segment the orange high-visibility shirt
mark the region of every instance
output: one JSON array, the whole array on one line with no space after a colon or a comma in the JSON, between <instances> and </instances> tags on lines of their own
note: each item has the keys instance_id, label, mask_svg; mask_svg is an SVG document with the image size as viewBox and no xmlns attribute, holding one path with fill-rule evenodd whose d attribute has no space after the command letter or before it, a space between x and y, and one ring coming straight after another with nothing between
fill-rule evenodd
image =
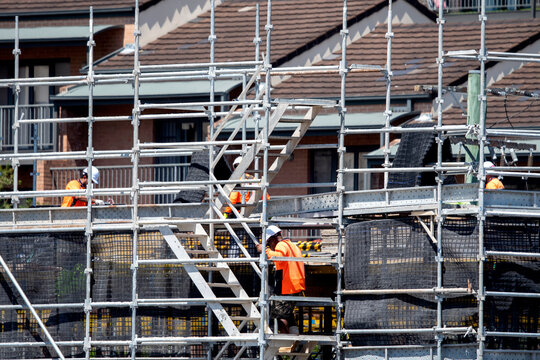
<instances>
[{"instance_id":1,"label":"orange high-visibility shirt","mask_svg":"<svg viewBox=\"0 0 540 360\"><path fill-rule=\"evenodd\" d=\"M237 204L242 203L242 196L240 192L238 191L234 191L230 193L229 198L232 204ZM245 194L244 199L244 203L248 202L250 198L250 192L252 191L246 191ZM253 176L245 173L242 179L252 179L255 177ZM226 214L231 214L232 210L230 206L227 206L224 212ZM270 198L270 197L267 191L267 200L271 199ZM261 198L262 200L262 195Z\"/></svg>"},{"instance_id":2,"label":"orange high-visibility shirt","mask_svg":"<svg viewBox=\"0 0 540 360\"><path fill-rule=\"evenodd\" d=\"M488 189L504 189L504 185L503 184L498 178L494 177L487 183L485 188Z\"/></svg>"},{"instance_id":3,"label":"orange high-visibility shirt","mask_svg":"<svg viewBox=\"0 0 540 360\"><path fill-rule=\"evenodd\" d=\"M282 270L283 272L281 295L300 293L299 292L305 290L305 270L303 262L281 261L276 261L275 266L277 270ZM266 254L269 259L276 256L279 257L303 257L300 249L288 239L284 239L277 244L275 250L273 251L269 248L266 249Z\"/></svg>"},{"instance_id":4,"label":"orange high-visibility shirt","mask_svg":"<svg viewBox=\"0 0 540 360\"><path fill-rule=\"evenodd\" d=\"M75 197L69 196L66 197L64 197L62 203L61 207L83 206L87 206L87 201L75 200ZM81 184L79 180L72 180L67 184L65 189L68 190L78 190L85 189L85 187Z\"/></svg>"}]
</instances>

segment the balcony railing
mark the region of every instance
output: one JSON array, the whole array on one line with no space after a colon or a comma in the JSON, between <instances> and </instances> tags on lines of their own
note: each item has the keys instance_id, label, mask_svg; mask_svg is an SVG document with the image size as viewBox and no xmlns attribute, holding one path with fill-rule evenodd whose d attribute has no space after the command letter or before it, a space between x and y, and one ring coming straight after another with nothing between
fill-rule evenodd
<instances>
[{"instance_id":1,"label":"balcony railing","mask_svg":"<svg viewBox=\"0 0 540 360\"><path fill-rule=\"evenodd\" d=\"M150 181L181 181L185 179L189 163L179 163L177 164L160 164L140 165L138 178L139 182ZM99 167L100 173L100 179L99 188L124 188L132 186L132 165L126 165L124 166L107 166ZM53 190L59 190L64 189L67 183L74 179L78 179L80 174L84 167L59 167L50 169L52 178ZM143 204L168 203L172 203L177 194L166 194L162 195L142 195L139 202ZM112 198L116 204L130 204L131 200L129 194L114 196ZM61 203L62 198L53 198L52 203L58 205ZM102 199L107 201L107 198Z\"/></svg>"},{"instance_id":2,"label":"balcony railing","mask_svg":"<svg viewBox=\"0 0 540 360\"><path fill-rule=\"evenodd\" d=\"M514 11L531 9L531 0L486 0L486 11L492 12L495 11ZM445 8L449 13L470 12L480 12L481 0L445 0ZM431 6L435 10L436 6ZM537 0L537 9L539 4ZM433 2L429 1L430 5Z\"/></svg>"},{"instance_id":3,"label":"balcony railing","mask_svg":"<svg viewBox=\"0 0 540 360\"><path fill-rule=\"evenodd\" d=\"M34 148L34 132L36 136L37 151L49 151L55 149L56 133L56 124L46 124L22 124L19 129L19 145L18 147L20 151L32 151ZM0 129L1 133L0 146L0 151L13 151L14 147L14 132L12 127L14 122L14 105L4 105L0 107ZM41 104L37 105L25 105L19 106L19 119L42 119L55 117L54 108L52 104Z\"/></svg>"}]
</instances>

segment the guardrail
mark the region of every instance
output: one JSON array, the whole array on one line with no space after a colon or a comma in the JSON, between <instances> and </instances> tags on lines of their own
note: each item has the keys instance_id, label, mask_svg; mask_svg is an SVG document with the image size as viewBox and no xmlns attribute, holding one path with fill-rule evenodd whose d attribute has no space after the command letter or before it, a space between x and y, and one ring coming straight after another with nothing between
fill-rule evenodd
<instances>
[{"instance_id":1,"label":"guardrail","mask_svg":"<svg viewBox=\"0 0 540 360\"><path fill-rule=\"evenodd\" d=\"M36 136L37 146L37 151L43 151L54 150L57 130L55 123L41 123L39 124L21 124L19 132L19 144L18 149L21 151L29 151L33 150L34 144L34 136ZM0 151L13 151L13 145L14 143L12 127L14 122L14 105L2 105L0 108L0 130L1 134L0 145ZM19 117L25 119L46 119L55 117L54 105L50 104L39 104L37 105L23 105L19 106Z\"/></svg>"},{"instance_id":2,"label":"guardrail","mask_svg":"<svg viewBox=\"0 0 540 360\"><path fill-rule=\"evenodd\" d=\"M140 165L138 178L140 182L149 181L183 181L187 173L189 163L179 163L177 164L156 164ZM107 166L99 167L100 173L100 181L99 188L123 188L132 186L132 165L121 165L119 166ZM67 183L74 179L78 179L80 174L84 167L56 167L50 169L52 178L53 190L60 190L64 189ZM172 203L177 194L161 194L159 195L142 195L140 203L145 204L149 204ZM131 204L130 194L111 196L111 198L117 204ZM53 204L58 205L62 202L60 198L52 199Z\"/></svg>"},{"instance_id":3,"label":"guardrail","mask_svg":"<svg viewBox=\"0 0 540 360\"><path fill-rule=\"evenodd\" d=\"M486 11L492 12L497 11L514 11L530 9L531 7L531 0L486 0ZM445 8L449 13L472 12L480 12L481 0L444 0ZM430 0L429 3L432 9L435 10L439 2ZM537 9L539 4L537 0Z\"/></svg>"}]
</instances>

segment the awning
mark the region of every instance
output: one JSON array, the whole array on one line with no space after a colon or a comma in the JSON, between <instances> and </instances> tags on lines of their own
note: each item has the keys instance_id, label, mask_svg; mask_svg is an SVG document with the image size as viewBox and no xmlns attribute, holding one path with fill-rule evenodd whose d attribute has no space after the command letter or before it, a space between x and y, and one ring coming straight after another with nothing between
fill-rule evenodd
<instances>
[{"instance_id":1,"label":"awning","mask_svg":"<svg viewBox=\"0 0 540 360\"><path fill-rule=\"evenodd\" d=\"M20 42L37 42L80 41L87 40L89 36L89 26L52 26L50 27L19 28L19 38ZM0 28L0 43L13 43L15 39L15 28ZM94 28L94 35L102 31L113 28L118 27L118 25L96 25Z\"/></svg>"}]
</instances>

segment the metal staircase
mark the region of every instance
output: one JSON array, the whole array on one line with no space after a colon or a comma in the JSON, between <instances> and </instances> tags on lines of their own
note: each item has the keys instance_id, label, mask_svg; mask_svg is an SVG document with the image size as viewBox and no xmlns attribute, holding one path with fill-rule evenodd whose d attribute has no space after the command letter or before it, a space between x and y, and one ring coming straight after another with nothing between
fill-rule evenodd
<instances>
[{"instance_id":1,"label":"metal staircase","mask_svg":"<svg viewBox=\"0 0 540 360\"><path fill-rule=\"evenodd\" d=\"M242 329L247 322L253 322L257 332L260 325L260 314L256 305L243 288L231 269L226 262L221 261L223 258L214 245L213 239L211 240L201 224L186 224L179 226L180 233L176 234L168 227L159 227L158 229L173 252L179 260L186 261L183 265L185 270L203 297L209 300L208 305L229 336L239 336ZM213 288L227 288L231 290L237 301L227 300L227 303L235 303L243 308L245 315L237 317L229 315L215 294ZM184 248L179 239L183 237L198 238L200 243L204 250L189 250ZM201 273L201 271L212 271L220 274L225 281L221 283L217 282L208 282ZM208 259L208 265L200 265L188 262L193 259L190 254L199 256L206 255ZM241 325L237 327L233 321L241 321ZM212 264L212 259L219 261ZM245 260L249 261L250 257Z\"/></svg>"},{"instance_id":2,"label":"metal staircase","mask_svg":"<svg viewBox=\"0 0 540 360\"><path fill-rule=\"evenodd\" d=\"M323 106L318 104L309 106L302 117L284 117L285 112L296 104L293 99L292 101L280 101L275 108L270 117L268 129L268 138L269 142L275 140L287 141L284 145L279 145L283 149L276 153L268 153L271 158L268 168L267 182L270 183L279 172L284 163L292 154L294 150L305 134L313 121ZM264 127L257 136L255 144L249 146L243 156L241 162L234 171L229 180L234 181L240 181L248 170L256 157L261 155L265 133ZM219 197L215 202L215 209L216 213L224 205L231 205L228 199L229 194L241 183L229 182L223 186L217 185L218 189ZM262 194L262 189L259 187L253 190L248 203L243 212L244 217L248 217L252 213ZM276 130L279 123L296 124L291 136L276 137L271 134ZM228 140L232 140L244 122L244 117L237 126ZM226 144L214 160L214 165L217 163L227 147ZM242 217L240 213L232 205L231 207L237 218ZM270 146L274 145L270 142Z\"/></svg>"}]
</instances>

